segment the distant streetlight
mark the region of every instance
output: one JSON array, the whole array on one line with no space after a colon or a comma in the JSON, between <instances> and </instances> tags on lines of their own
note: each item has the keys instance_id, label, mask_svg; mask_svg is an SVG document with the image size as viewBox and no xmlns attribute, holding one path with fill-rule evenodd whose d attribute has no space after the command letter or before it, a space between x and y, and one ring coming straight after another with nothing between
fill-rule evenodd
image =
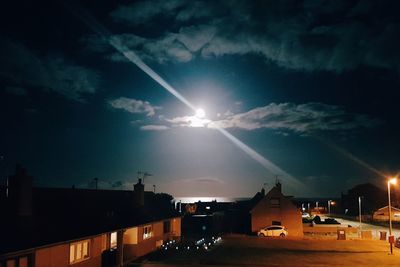
<instances>
[{"instance_id":1,"label":"distant streetlight","mask_svg":"<svg viewBox=\"0 0 400 267\"><path fill-rule=\"evenodd\" d=\"M397 183L397 177L394 177L389 179L387 185L388 183L388 200L389 218L389 236L390 250L390 254L393 254L393 246L394 238L392 235L392 228L391 211L391 202L390 189L390 185L396 185Z\"/></svg>"}]
</instances>

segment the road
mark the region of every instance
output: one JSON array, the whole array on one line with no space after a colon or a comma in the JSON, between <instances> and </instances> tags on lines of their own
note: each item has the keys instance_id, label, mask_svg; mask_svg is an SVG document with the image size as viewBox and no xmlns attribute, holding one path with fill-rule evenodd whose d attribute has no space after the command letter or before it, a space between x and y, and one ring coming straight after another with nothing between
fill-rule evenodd
<instances>
[{"instance_id":1,"label":"road","mask_svg":"<svg viewBox=\"0 0 400 267\"><path fill-rule=\"evenodd\" d=\"M400 258L400 250L395 248L394 255L388 255L389 250L387 242L376 240L340 240L273 238L261 238L254 236L225 236L220 244L208 251L186 250L176 250L172 253L166 253L164 257L159 257L151 259L151 257L145 261L128 265L134 267L140 266L145 267L181 267L185 266L198 267L206 266L209 267L225 267L229 266L264 267L271 266L284 267L301 266L324 267L351 266L376 267L399 266ZM162 253L166 251L159 251Z\"/></svg>"},{"instance_id":2,"label":"road","mask_svg":"<svg viewBox=\"0 0 400 267\"><path fill-rule=\"evenodd\" d=\"M366 223L362 223L361 225L361 229L364 230L371 230L372 232L373 237L379 239L380 233L378 232L382 231L386 231L388 236L389 231L388 227L379 226ZM357 228L359 227L359 222L347 220L345 219L339 218L332 216L328 216L321 215L321 219L329 218L333 218L335 219L343 225L350 225ZM395 237L400 237L400 229L393 229L392 232Z\"/></svg>"}]
</instances>

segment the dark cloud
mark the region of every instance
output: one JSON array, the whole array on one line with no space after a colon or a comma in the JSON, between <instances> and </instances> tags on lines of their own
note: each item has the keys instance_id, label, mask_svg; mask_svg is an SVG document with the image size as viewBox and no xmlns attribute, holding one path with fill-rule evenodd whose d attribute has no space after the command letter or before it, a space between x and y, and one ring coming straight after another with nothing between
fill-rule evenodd
<instances>
[{"instance_id":1,"label":"dark cloud","mask_svg":"<svg viewBox=\"0 0 400 267\"><path fill-rule=\"evenodd\" d=\"M256 54L284 68L308 71L323 70L342 72L356 68L363 65L382 68L400 69L400 54L397 49L400 45L400 23L397 17L397 13L393 11L397 5L395 1L310 1L305 1L172 1L141 1L119 7L110 14L116 20L146 27L146 23L161 17L172 18L176 23L172 25L163 25L164 33L153 37L140 36L130 33L115 36L146 60L154 60L161 63L170 61L187 62L197 57L218 57L226 55L237 55ZM122 60L119 56L112 54L107 56L113 60Z\"/></svg>"},{"instance_id":2,"label":"dark cloud","mask_svg":"<svg viewBox=\"0 0 400 267\"><path fill-rule=\"evenodd\" d=\"M26 89L22 88L23 87L11 86L6 86L5 88L5 92L7 92L7 93L19 96L26 96L27 94L27 93Z\"/></svg>"},{"instance_id":3,"label":"dark cloud","mask_svg":"<svg viewBox=\"0 0 400 267\"><path fill-rule=\"evenodd\" d=\"M62 95L73 100L82 101L85 94L92 94L96 92L99 80L98 74L92 70L85 67L76 65L65 59L62 55L50 56L42 56L26 47L22 44L5 38L0 38L0 77L12 88L21 88L34 87L46 90L50 90ZM23 91L19 90L20 94Z\"/></svg>"},{"instance_id":4,"label":"dark cloud","mask_svg":"<svg viewBox=\"0 0 400 267\"><path fill-rule=\"evenodd\" d=\"M154 106L152 105L147 101L138 100L124 97L119 97L121 98L114 99L109 101L109 103L113 108L118 109L122 109L126 111L131 113L142 114L146 114L147 116L151 116L155 115L155 111L161 107Z\"/></svg>"},{"instance_id":5,"label":"dark cloud","mask_svg":"<svg viewBox=\"0 0 400 267\"><path fill-rule=\"evenodd\" d=\"M148 24L160 17L169 18L173 18L178 21L182 22L194 19L207 18L218 13L215 4L211 5L206 2L202 1L171 0L169 1L157 0L152 1L138 1L129 5L122 5L111 12L111 17L118 22L128 23L135 26Z\"/></svg>"}]
</instances>

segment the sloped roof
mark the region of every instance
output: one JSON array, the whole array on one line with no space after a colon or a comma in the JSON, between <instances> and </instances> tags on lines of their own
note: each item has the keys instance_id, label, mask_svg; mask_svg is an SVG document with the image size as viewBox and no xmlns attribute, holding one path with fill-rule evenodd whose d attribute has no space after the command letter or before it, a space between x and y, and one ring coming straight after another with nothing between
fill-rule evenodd
<instances>
[{"instance_id":1,"label":"sloped roof","mask_svg":"<svg viewBox=\"0 0 400 267\"><path fill-rule=\"evenodd\" d=\"M148 223L181 216L173 208L157 200L161 194L155 194L151 192L145 192L145 206L135 206L133 200L133 191L108 190L33 188L34 215L26 218L15 216L1 216L0 225L1 242L0 255L7 253L19 251L88 237Z\"/></svg>"},{"instance_id":2,"label":"sloped roof","mask_svg":"<svg viewBox=\"0 0 400 267\"><path fill-rule=\"evenodd\" d=\"M385 206L381 208L380 208L376 211L374 212L381 211L388 209L388 205ZM397 211L399 211L400 213L400 209L396 208L392 206L391 209Z\"/></svg>"},{"instance_id":3,"label":"sloped roof","mask_svg":"<svg viewBox=\"0 0 400 267\"><path fill-rule=\"evenodd\" d=\"M253 211L259 204L263 199L267 199L273 197L277 197L277 196L289 199L290 198L288 198L282 194L281 190L276 186L274 186L267 194L256 203L254 205L251 209L250 212L254 212Z\"/></svg>"}]
</instances>

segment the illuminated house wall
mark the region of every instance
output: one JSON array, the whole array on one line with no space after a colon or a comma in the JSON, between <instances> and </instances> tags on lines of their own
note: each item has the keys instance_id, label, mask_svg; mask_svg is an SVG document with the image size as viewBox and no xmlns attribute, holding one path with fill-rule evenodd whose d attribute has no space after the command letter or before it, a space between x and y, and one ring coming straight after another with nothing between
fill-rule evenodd
<instances>
[{"instance_id":1,"label":"illuminated house wall","mask_svg":"<svg viewBox=\"0 0 400 267\"><path fill-rule=\"evenodd\" d=\"M176 217L178 218L173 218L156 222L150 223L127 229L124 233L124 262L147 254L155 250L168 240L179 239L181 235L180 224L181 226L181 217ZM170 225L169 229L165 227L167 223Z\"/></svg>"},{"instance_id":2,"label":"illuminated house wall","mask_svg":"<svg viewBox=\"0 0 400 267\"><path fill-rule=\"evenodd\" d=\"M388 206L386 206L379 209L373 213L373 220L376 221L389 221L389 211ZM392 207L391 208L391 217L392 221L399 222L400 222L400 209L399 209Z\"/></svg>"},{"instance_id":3,"label":"illuminated house wall","mask_svg":"<svg viewBox=\"0 0 400 267\"><path fill-rule=\"evenodd\" d=\"M281 192L281 187L279 183L275 187L270 190L265 197L260 200L253 208L251 211L251 226L252 232L256 232L265 227L275 224L279 224L286 227L288 231L288 236L295 236L299 237L303 236L303 228L301 212L291 201L290 199L284 196Z\"/></svg>"}]
</instances>

